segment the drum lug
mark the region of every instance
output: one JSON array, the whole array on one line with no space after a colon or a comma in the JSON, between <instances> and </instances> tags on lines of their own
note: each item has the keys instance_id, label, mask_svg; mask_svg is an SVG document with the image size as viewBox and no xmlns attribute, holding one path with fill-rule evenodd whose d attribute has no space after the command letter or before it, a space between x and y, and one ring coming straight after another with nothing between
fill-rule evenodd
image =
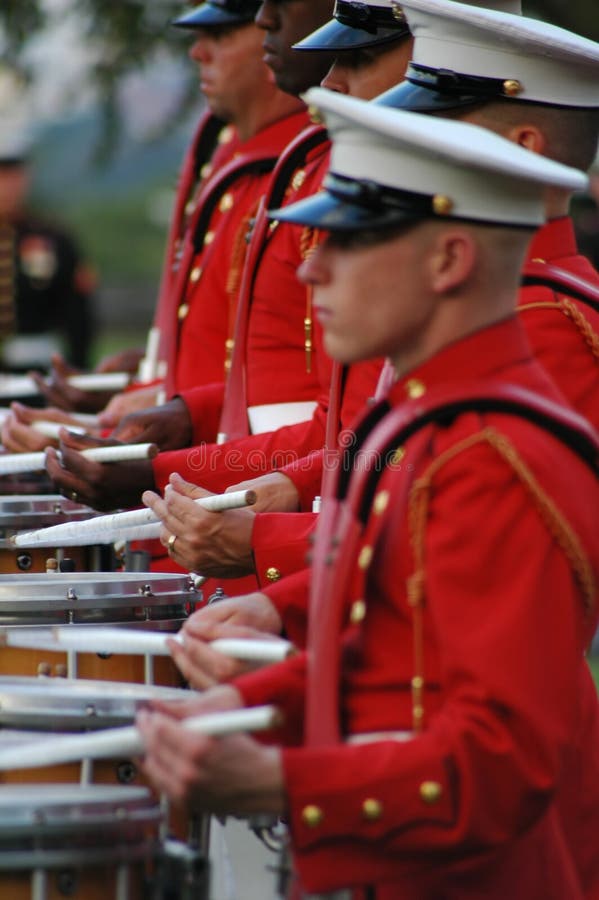
<instances>
[{"instance_id":1,"label":"drum lug","mask_svg":"<svg viewBox=\"0 0 599 900\"><path fill-rule=\"evenodd\" d=\"M67 600L73 601L77 601L78 597L76 592L74 588L69 588L67 592L67 597L66 595Z\"/></svg>"},{"instance_id":2,"label":"drum lug","mask_svg":"<svg viewBox=\"0 0 599 900\"><path fill-rule=\"evenodd\" d=\"M117 781L121 784L128 785L135 781L137 777L137 768L133 762L128 759L117 764L116 769L116 773Z\"/></svg>"},{"instance_id":3,"label":"drum lug","mask_svg":"<svg viewBox=\"0 0 599 900\"><path fill-rule=\"evenodd\" d=\"M59 893L64 896L74 896L77 890L77 876L74 870L64 870L59 872L56 877L56 886Z\"/></svg>"},{"instance_id":4,"label":"drum lug","mask_svg":"<svg viewBox=\"0 0 599 900\"><path fill-rule=\"evenodd\" d=\"M22 571L29 571L32 566L32 556L27 553L22 553L16 556L16 560L17 568Z\"/></svg>"},{"instance_id":5,"label":"drum lug","mask_svg":"<svg viewBox=\"0 0 599 900\"><path fill-rule=\"evenodd\" d=\"M153 592L150 584L146 584L138 589L138 593L142 596L147 597L153 596Z\"/></svg>"}]
</instances>

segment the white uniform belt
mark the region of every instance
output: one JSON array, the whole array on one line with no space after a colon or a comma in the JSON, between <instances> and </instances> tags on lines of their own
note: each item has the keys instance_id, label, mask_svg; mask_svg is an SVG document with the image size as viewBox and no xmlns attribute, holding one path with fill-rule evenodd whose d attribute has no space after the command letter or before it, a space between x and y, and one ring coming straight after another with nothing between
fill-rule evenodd
<instances>
[{"instance_id":1,"label":"white uniform belt","mask_svg":"<svg viewBox=\"0 0 599 900\"><path fill-rule=\"evenodd\" d=\"M414 739L414 733L410 731L381 731L377 732L359 733L346 736L345 742L349 744L356 745L384 741L392 741L405 742Z\"/></svg>"},{"instance_id":2,"label":"white uniform belt","mask_svg":"<svg viewBox=\"0 0 599 900\"><path fill-rule=\"evenodd\" d=\"M276 430L282 427L308 421L312 416L317 404L312 401L279 403L248 407L248 417L252 434L258 434Z\"/></svg>"}]
</instances>

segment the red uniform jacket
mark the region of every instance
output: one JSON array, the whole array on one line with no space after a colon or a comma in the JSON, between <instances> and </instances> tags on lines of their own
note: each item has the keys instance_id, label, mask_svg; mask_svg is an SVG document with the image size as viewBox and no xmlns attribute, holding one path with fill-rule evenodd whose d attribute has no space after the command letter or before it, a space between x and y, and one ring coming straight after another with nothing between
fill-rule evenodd
<instances>
[{"instance_id":1,"label":"red uniform jacket","mask_svg":"<svg viewBox=\"0 0 599 900\"><path fill-rule=\"evenodd\" d=\"M183 248L183 243L189 220L194 193L210 173L212 156L218 157L218 163L225 163L228 153L234 151L234 141L224 141L218 148L218 137L222 132L225 137L235 133L230 129L226 130L225 123L208 111L201 117L192 140L186 152L179 175L173 211L171 217L158 298L153 324L160 329L159 359L168 361L174 352L176 334L172 334L173 302L173 291Z\"/></svg>"},{"instance_id":2,"label":"red uniform jacket","mask_svg":"<svg viewBox=\"0 0 599 900\"><path fill-rule=\"evenodd\" d=\"M535 355L552 377L572 406L599 429L599 313L581 301L556 294L548 288L534 286L521 289L519 300L519 312ZM536 234L529 251L529 259L550 263L581 277L599 287L599 275L589 261L578 253L572 222L568 217L551 221Z\"/></svg>"},{"instance_id":3,"label":"red uniform jacket","mask_svg":"<svg viewBox=\"0 0 599 900\"><path fill-rule=\"evenodd\" d=\"M444 426L430 425L404 443L403 451L383 471L362 524L341 505L335 542L324 529L323 567L315 570L306 680L301 658L238 680L247 704L275 700L287 711L287 742L297 740L303 689L307 694L304 746L284 750L283 759L296 864L306 890L314 891L375 884L377 900L460 900L471 897L559 900L599 896L599 828L598 707L582 652L595 630L599 547L596 519L599 486L593 472L578 456L543 429L515 415L466 412ZM468 386L488 378L525 387L559 402L560 395L532 356L520 325L511 319L451 345L395 385L389 397L392 406L402 404L416 381L425 390L447 384ZM342 677L337 681L332 659L342 645Z\"/></svg>"},{"instance_id":4,"label":"red uniform jacket","mask_svg":"<svg viewBox=\"0 0 599 900\"><path fill-rule=\"evenodd\" d=\"M247 246L247 237L251 221L267 188L271 172L280 154L289 142L306 124L307 114L302 111L271 124L243 143L234 137L218 148L211 175L202 184L183 247L183 262L174 287L171 327L178 335L173 363L175 375L171 387L173 393L226 380L227 341L232 342L236 311L236 304ZM217 159L225 146L227 150L227 160ZM230 128L225 134L234 134Z\"/></svg>"},{"instance_id":5,"label":"red uniform jacket","mask_svg":"<svg viewBox=\"0 0 599 900\"><path fill-rule=\"evenodd\" d=\"M235 322L234 353L242 358L242 365L232 369L227 391L234 401L243 398L243 408L286 402L316 401L322 389L327 390L331 365L321 349L321 331L316 323L310 328L311 351L307 353L305 344L307 337L305 318L311 318L310 293L296 278L296 271L315 237L310 230L291 226L274 226L267 231L265 244L259 234L253 239L259 246L250 245L241 285L240 309ZM222 411L223 395L210 385L205 389L182 391L194 425L194 442L216 441ZM317 191L327 167L328 147L326 141L309 154L294 172L289 173L290 182L286 197L289 202ZM285 160L284 156L273 175L265 202L270 208L274 186L280 184L279 171Z\"/></svg>"},{"instance_id":6,"label":"red uniform jacket","mask_svg":"<svg viewBox=\"0 0 599 900\"><path fill-rule=\"evenodd\" d=\"M535 355L549 373L573 408L586 417L599 429L599 313L581 301L556 294L544 286L522 287L519 296L519 311ZM257 517L254 527L253 544L259 581L265 585L264 574L275 571L283 576L295 571L304 564L307 548L306 539L312 530L305 516L298 520L292 516L281 514L268 514ZM599 286L599 275L588 260L578 253L571 219L563 218L551 222L538 231L529 249L528 259L549 263ZM282 470L295 484L299 492L303 509L309 509L312 496L321 492L322 460L314 453L311 466L302 461L290 465ZM285 618L285 594L274 592L273 600ZM290 611L295 625L299 624L297 605L293 600ZM331 464L331 459L324 456L325 468ZM363 394L364 404L370 394Z\"/></svg>"}]
</instances>

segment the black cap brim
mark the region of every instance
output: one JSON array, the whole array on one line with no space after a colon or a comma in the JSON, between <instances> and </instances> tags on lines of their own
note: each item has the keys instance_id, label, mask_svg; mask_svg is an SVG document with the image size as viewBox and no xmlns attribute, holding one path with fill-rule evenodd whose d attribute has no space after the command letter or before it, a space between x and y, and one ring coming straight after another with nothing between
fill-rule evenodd
<instances>
[{"instance_id":1,"label":"black cap brim","mask_svg":"<svg viewBox=\"0 0 599 900\"><path fill-rule=\"evenodd\" d=\"M24 156L18 155L20 156L0 157L0 168L15 168L24 167L28 165L30 161L30 157L23 155Z\"/></svg>"},{"instance_id":2,"label":"black cap brim","mask_svg":"<svg viewBox=\"0 0 599 900\"><path fill-rule=\"evenodd\" d=\"M350 203L333 195L325 189L311 196L285 207L269 212L269 218L281 222L312 227L334 232L342 231L347 232L358 231L362 229L383 229L420 221L423 217L406 211L383 209L372 210L360 205Z\"/></svg>"},{"instance_id":3,"label":"black cap brim","mask_svg":"<svg viewBox=\"0 0 599 900\"><path fill-rule=\"evenodd\" d=\"M374 33L358 28L345 25L334 18L293 46L293 50L340 52L346 50L352 50L374 45L379 45L402 39L409 34L408 28L378 28Z\"/></svg>"},{"instance_id":4,"label":"black cap brim","mask_svg":"<svg viewBox=\"0 0 599 900\"><path fill-rule=\"evenodd\" d=\"M449 110L465 108L484 102L484 98L470 94L444 93L405 80L377 97L373 102L378 105L414 112L423 113L445 112Z\"/></svg>"},{"instance_id":5,"label":"black cap brim","mask_svg":"<svg viewBox=\"0 0 599 900\"><path fill-rule=\"evenodd\" d=\"M252 22L259 7L259 3L243 12L231 12L223 6L206 2L181 16L171 22L173 26L187 29L206 28L218 26L239 25Z\"/></svg>"}]
</instances>

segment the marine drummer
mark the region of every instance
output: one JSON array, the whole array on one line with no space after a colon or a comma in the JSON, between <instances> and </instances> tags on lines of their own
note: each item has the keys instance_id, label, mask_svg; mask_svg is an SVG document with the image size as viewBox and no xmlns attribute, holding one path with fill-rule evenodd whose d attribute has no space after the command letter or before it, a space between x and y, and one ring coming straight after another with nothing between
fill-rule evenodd
<instances>
[{"instance_id":1,"label":"marine drummer","mask_svg":"<svg viewBox=\"0 0 599 900\"><path fill-rule=\"evenodd\" d=\"M266 747L245 736L213 741L187 733L166 711L139 717L147 746L146 772L173 800L221 813L273 812L288 817L299 883L295 896L424 900L511 896L519 900L573 900L586 896L564 836L579 814L570 750L584 712L577 687L584 649L595 630L598 568L596 439L583 421L571 414L532 354L515 309L521 266L532 234L542 220L545 188L572 190L585 186L583 175L524 150L472 125L431 120L315 90L309 97L326 114L333 141L331 170L322 193L284 212L290 219L328 230L328 238L301 268L302 278L312 285L329 352L345 364L382 354L391 357L398 378L387 400L369 411L337 483L324 502L314 554L308 655L210 691L186 711L276 702L286 715L276 743ZM452 409L420 419L422 411L450 399ZM597 835L599 809L584 824L589 839ZM478 404L460 405L473 394L487 397L486 411ZM354 466L360 448L375 464ZM568 484L554 476L568 470Z\"/></svg>"}]
</instances>

